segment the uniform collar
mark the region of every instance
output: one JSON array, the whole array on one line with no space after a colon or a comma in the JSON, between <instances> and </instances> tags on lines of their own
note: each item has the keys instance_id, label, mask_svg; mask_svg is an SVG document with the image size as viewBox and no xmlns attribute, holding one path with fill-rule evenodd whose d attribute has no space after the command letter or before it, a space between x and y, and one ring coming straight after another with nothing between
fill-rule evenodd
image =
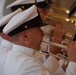
<instances>
[{"instance_id":1,"label":"uniform collar","mask_svg":"<svg viewBox=\"0 0 76 75\"><path fill-rule=\"evenodd\" d=\"M13 45L12 51L21 52L19 53L24 53L30 56L34 56L35 52L35 50L34 49L23 46L14 44Z\"/></svg>"},{"instance_id":2,"label":"uniform collar","mask_svg":"<svg viewBox=\"0 0 76 75\"><path fill-rule=\"evenodd\" d=\"M2 46L9 48L11 51L12 47L12 43L11 42L6 40L2 38L1 45Z\"/></svg>"}]
</instances>

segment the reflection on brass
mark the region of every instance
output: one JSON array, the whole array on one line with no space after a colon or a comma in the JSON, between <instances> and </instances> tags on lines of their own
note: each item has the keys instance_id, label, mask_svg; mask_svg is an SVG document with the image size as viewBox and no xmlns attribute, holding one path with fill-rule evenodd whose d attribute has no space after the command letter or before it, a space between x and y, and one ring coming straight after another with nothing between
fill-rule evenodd
<instances>
[{"instance_id":1,"label":"reflection on brass","mask_svg":"<svg viewBox=\"0 0 76 75\"><path fill-rule=\"evenodd\" d=\"M66 52L68 48L66 48L68 47L57 43L50 42L42 41L45 43L49 45L51 44L51 45L59 47L66 50Z\"/></svg>"},{"instance_id":2,"label":"reflection on brass","mask_svg":"<svg viewBox=\"0 0 76 75\"><path fill-rule=\"evenodd\" d=\"M46 16L44 18L45 21L48 20L50 21L53 20L60 22L62 22L64 24L68 24L68 26L71 25L74 29L75 27L75 25L74 24L69 21L71 20L67 20L66 22L66 17L64 16L59 15L55 13L51 13ZM73 38L75 34L75 29L71 30L70 28L66 28L67 32L65 34L64 40L62 42L69 44L73 39ZM50 27L53 31L55 27L53 25L49 25L52 27ZM48 36L51 36L48 34L47 32ZM74 17L74 19L75 19L75 18ZM51 39L51 38L50 37L50 39Z\"/></svg>"},{"instance_id":3,"label":"reflection on brass","mask_svg":"<svg viewBox=\"0 0 76 75\"><path fill-rule=\"evenodd\" d=\"M68 18L68 17L63 15L57 14L53 12L52 12L50 13L44 17L44 19L53 20L51 19L58 21L63 22L61 23L68 24L74 26L75 26L74 20L75 22L76 18L72 17L73 18Z\"/></svg>"},{"instance_id":4,"label":"reflection on brass","mask_svg":"<svg viewBox=\"0 0 76 75\"><path fill-rule=\"evenodd\" d=\"M75 33L76 32L69 29L66 29L67 31L64 36L63 42L64 41L65 41L69 43L71 42L74 36ZM52 38L51 34L47 33L44 34L47 35L52 41L52 39L51 36ZM55 27L50 25L50 29L53 30L55 29Z\"/></svg>"},{"instance_id":5,"label":"reflection on brass","mask_svg":"<svg viewBox=\"0 0 76 75\"><path fill-rule=\"evenodd\" d=\"M40 53L45 53L54 57L58 59L58 60L62 59L66 59L64 60L68 61L68 57L67 57L64 55L59 53L56 55L50 52L49 48L48 47L48 51L44 50L41 50Z\"/></svg>"},{"instance_id":6,"label":"reflection on brass","mask_svg":"<svg viewBox=\"0 0 76 75\"><path fill-rule=\"evenodd\" d=\"M59 7L52 5L51 8L60 12L63 12L69 14L70 12L68 9Z\"/></svg>"}]
</instances>

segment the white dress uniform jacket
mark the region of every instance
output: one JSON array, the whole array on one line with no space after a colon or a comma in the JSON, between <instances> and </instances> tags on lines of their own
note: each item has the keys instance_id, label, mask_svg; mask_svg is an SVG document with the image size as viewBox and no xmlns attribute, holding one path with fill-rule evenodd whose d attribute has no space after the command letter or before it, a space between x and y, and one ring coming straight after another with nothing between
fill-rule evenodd
<instances>
[{"instance_id":1,"label":"white dress uniform jacket","mask_svg":"<svg viewBox=\"0 0 76 75\"><path fill-rule=\"evenodd\" d=\"M58 70L59 72L58 72L54 75L76 75L76 63L72 62L69 62L68 66L66 70L66 73L65 74L61 74L64 73L62 71L60 72L60 70Z\"/></svg>"},{"instance_id":2,"label":"white dress uniform jacket","mask_svg":"<svg viewBox=\"0 0 76 75\"><path fill-rule=\"evenodd\" d=\"M4 68L4 72L3 75L51 75L49 71L45 68L41 62L34 57L34 52L36 52L32 49L25 47L17 45L13 45L12 52L11 50L8 54Z\"/></svg>"},{"instance_id":3,"label":"white dress uniform jacket","mask_svg":"<svg viewBox=\"0 0 76 75\"><path fill-rule=\"evenodd\" d=\"M58 60L54 57L50 55L46 60L46 54L45 53L35 52L35 56L39 61L40 59L41 63L43 63L44 66L49 70L51 74L53 74L57 71L58 73L59 71L56 70L60 69L61 72L62 69L63 72L64 74L65 72L64 73L63 69L60 68L60 65Z\"/></svg>"},{"instance_id":4,"label":"white dress uniform jacket","mask_svg":"<svg viewBox=\"0 0 76 75\"><path fill-rule=\"evenodd\" d=\"M40 51L36 51L34 55L36 59L37 58L40 62L41 60L41 63L44 63L46 60L46 53L41 53Z\"/></svg>"},{"instance_id":5,"label":"white dress uniform jacket","mask_svg":"<svg viewBox=\"0 0 76 75\"><path fill-rule=\"evenodd\" d=\"M12 52L11 50L8 54L4 68L4 72L3 75L51 75L53 74L49 74L51 73L45 68L41 62L34 57L34 50L29 48L17 45L13 45L13 47ZM65 75L76 75L76 63L70 62L68 67L66 71L66 74ZM59 73L54 74L56 75L64 75L64 74L59 71Z\"/></svg>"},{"instance_id":6,"label":"white dress uniform jacket","mask_svg":"<svg viewBox=\"0 0 76 75\"><path fill-rule=\"evenodd\" d=\"M2 37L0 35L0 44L1 46Z\"/></svg>"},{"instance_id":7,"label":"white dress uniform jacket","mask_svg":"<svg viewBox=\"0 0 76 75\"><path fill-rule=\"evenodd\" d=\"M0 75L3 75L3 69L5 62L8 52L8 51L12 49L12 43L6 40L2 39L0 47Z\"/></svg>"}]
</instances>

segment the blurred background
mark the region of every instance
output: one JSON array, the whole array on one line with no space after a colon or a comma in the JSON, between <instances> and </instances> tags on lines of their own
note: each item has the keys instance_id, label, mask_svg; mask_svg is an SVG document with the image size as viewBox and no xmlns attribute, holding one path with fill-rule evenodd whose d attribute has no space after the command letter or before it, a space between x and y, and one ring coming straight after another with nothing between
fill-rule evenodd
<instances>
[{"instance_id":1,"label":"blurred background","mask_svg":"<svg viewBox=\"0 0 76 75\"><path fill-rule=\"evenodd\" d=\"M76 1L74 0L51 0L53 1L55 6L60 7L62 8L62 11L64 7L66 9L70 9L71 5ZM5 8L6 6L16 0L0 0L0 18L5 15L9 13L10 11L11 10L6 10Z\"/></svg>"}]
</instances>

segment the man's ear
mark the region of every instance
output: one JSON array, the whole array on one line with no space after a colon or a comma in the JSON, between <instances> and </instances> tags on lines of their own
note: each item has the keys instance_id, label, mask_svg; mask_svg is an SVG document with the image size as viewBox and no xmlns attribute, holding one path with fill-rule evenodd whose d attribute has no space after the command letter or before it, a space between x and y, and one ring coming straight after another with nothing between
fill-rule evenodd
<instances>
[{"instance_id":1,"label":"man's ear","mask_svg":"<svg viewBox=\"0 0 76 75\"><path fill-rule=\"evenodd\" d=\"M25 41L26 40L28 39L28 35L27 32L22 32L22 37Z\"/></svg>"},{"instance_id":2,"label":"man's ear","mask_svg":"<svg viewBox=\"0 0 76 75\"><path fill-rule=\"evenodd\" d=\"M21 38L22 40L24 45L28 47L29 47L29 43L30 43L29 39L29 35L28 32L22 32Z\"/></svg>"}]
</instances>

